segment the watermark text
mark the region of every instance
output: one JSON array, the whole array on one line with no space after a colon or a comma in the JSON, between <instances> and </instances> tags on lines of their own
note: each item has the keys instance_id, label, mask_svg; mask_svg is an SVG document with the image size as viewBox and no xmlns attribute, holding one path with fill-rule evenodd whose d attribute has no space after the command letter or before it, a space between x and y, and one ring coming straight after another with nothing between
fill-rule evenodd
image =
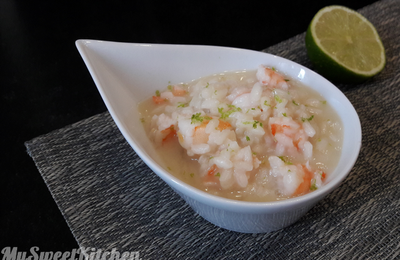
<instances>
[{"instance_id":1,"label":"watermark text","mask_svg":"<svg viewBox=\"0 0 400 260\"><path fill-rule=\"evenodd\" d=\"M48 251L46 252L40 251L39 247L35 246L30 248L29 252L23 251L19 251L17 247L4 247L1 251L2 255L2 260L142 260L138 251L131 251L133 252L126 251L121 253L114 248L110 251L104 251L100 249L90 248L91 247L86 248L72 249L72 251L67 251L63 252L59 251Z\"/></svg>"}]
</instances>

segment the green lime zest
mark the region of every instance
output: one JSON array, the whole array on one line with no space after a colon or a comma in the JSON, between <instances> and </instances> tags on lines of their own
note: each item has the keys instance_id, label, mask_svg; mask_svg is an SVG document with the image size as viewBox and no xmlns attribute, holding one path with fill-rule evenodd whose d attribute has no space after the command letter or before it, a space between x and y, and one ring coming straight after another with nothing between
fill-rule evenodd
<instances>
[{"instance_id":1,"label":"green lime zest","mask_svg":"<svg viewBox=\"0 0 400 260\"><path fill-rule=\"evenodd\" d=\"M314 115L312 115L308 118L303 118L302 116L301 120L304 122L307 121L311 121L314 117Z\"/></svg>"},{"instance_id":2,"label":"green lime zest","mask_svg":"<svg viewBox=\"0 0 400 260\"><path fill-rule=\"evenodd\" d=\"M221 115L220 119L225 119L229 117L232 113L236 112L240 112L243 110L239 107L237 107L233 105L228 105L229 109L229 110L224 112L223 110L225 109L221 108L218 108L218 111Z\"/></svg>"},{"instance_id":3,"label":"green lime zest","mask_svg":"<svg viewBox=\"0 0 400 260\"><path fill-rule=\"evenodd\" d=\"M191 118L191 124L200 123L204 122L202 121L205 120L211 120L211 117L207 116L208 115L204 116L201 116L201 115L200 111L199 113L193 114Z\"/></svg>"},{"instance_id":4,"label":"green lime zest","mask_svg":"<svg viewBox=\"0 0 400 260\"><path fill-rule=\"evenodd\" d=\"M284 163L289 165L293 165L292 161L291 163L288 157L284 156L278 156L278 158L280 158Z\"/></svg>"},{"instance_id":5,"label":"green lime zest","mask_svg":"<svg viewBox=\"0 0 400 260\"><path fill-rule=\"evenodd\" d=\"M282 103L283 102L281 98L277 95L274 96L275 100L279 103Z\"/></svg>"},{"instance_id":6,"label":"green lime zest","mask_svg":"<svg viewBox=\"0 0 400 260\"><path fill-rule=\"evenodd\" d=\"M318 188L316 185L316 179L313 179L310 187L310 190L313 191L317 190Z\"/></svg>"}]
</instances>

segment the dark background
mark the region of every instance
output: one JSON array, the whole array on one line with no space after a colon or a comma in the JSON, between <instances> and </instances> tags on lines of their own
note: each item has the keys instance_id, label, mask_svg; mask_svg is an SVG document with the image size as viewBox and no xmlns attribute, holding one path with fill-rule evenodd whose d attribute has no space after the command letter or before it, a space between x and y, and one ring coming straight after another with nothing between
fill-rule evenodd
<instances>
[{"instance_id":1,"label":"dark background","mask_svg":"<svg viewBox=\"0 0 400 260\"><path fill-rule=\"evenodd\" d=\"M0 0L0 69L1 107L0 168L1 172L0 213L0 250L6 246L17 247L21 250L29 251L30 247L37 246L43 251L69 251L78 246L35 165L26 152L23 142L99 113L107 111L89 74L75 46L75 39L94 39L126 42L215 45L261 50L305 31L310 21L318 10L327 5L338 4L357 9L375 2L371 0L360 1L354 0L341 1L321 0L287 1L282 0L246 1L106 1L97 0L81 1L66 0L54 1Z\"/></svg>"}]
</instances>

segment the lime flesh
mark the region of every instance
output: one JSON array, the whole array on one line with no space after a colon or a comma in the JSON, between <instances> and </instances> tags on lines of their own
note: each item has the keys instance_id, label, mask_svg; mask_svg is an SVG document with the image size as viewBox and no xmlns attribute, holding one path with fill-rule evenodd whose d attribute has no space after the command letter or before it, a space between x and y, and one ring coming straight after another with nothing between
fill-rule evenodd
<instances>
[{"instance_id":1,"label":"lime flesh","mask_svg":"<svg viewBox=\"0 0 400 260\"><path fill-rule=\"evenodd\" d=\"M333 81L345 83L358 83L366 80L379 73L384 68L386 61L384 48L380 38L374 26L364 17L360 14L352 10L342 6L329 6L322 9L315 15L308 28L305 41L308 55L315 68L320 74Z\"/></svg>"}]
</instances>

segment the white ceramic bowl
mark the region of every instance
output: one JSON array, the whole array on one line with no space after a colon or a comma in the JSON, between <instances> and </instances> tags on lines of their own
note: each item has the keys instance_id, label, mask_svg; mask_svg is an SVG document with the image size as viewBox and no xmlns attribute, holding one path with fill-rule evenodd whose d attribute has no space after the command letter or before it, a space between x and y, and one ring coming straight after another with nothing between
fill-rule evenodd
<instances>
[{"instance_id":1,"label":"white ceramic bowl","mask_svg":"<svg viewBox=\"0 0 400 260\"><path fill-rule=\"evenodd\" d=\"M361 144L361 127L357 113L346 97L333 84L314 72L298 64L280 57L260 52L232 48L205 46L172 45L123 43L90 40L77 40L76 45L113 119L127 141L147 165L174 190L199 214L207 220L218 226L234 231L250 233L268 232L283 228L295 222L306 213L309 209L340 185L352 168L357 159ZM242 202L214 196L190 186L164 170L163 164L141 125L137 105L141 101L149 97L158 89L162 89L168 82L175 83L188 82L197 78L225 71L246 70L255 70L259 64L273 66L278 70L316 90L332 105L339 115L344 125L344 138L341 158L336 169L329 176L326 185L311 193L298 197L281 201L271 202Z\"/></svg>"}]
</instances>

